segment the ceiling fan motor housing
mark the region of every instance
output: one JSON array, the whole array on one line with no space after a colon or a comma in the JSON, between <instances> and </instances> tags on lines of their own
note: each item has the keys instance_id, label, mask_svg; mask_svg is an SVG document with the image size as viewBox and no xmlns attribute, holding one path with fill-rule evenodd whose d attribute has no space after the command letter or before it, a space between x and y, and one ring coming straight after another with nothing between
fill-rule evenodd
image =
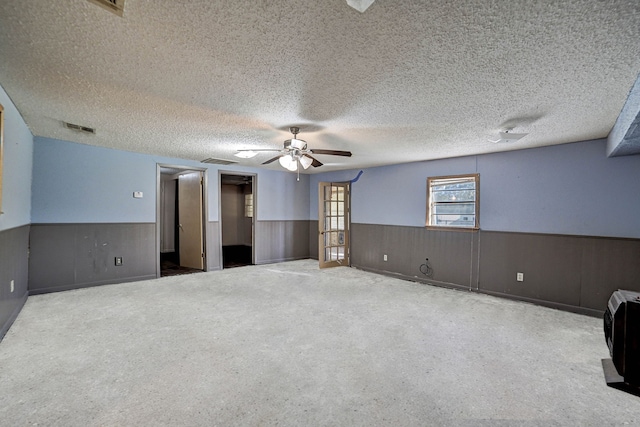
<instances>
[{"instance_id":1,"label":"ceiling fan motor housing","mask_svg":"<svg viewBox=\"0 0 640 427\"><path fill-rule=\"evenodd\" d=\"M293 138L285 141L284 146L285 149L290 149L299 150L303 151L307 149L307 145L306 141Z\"/></svg>"}]
</instances>

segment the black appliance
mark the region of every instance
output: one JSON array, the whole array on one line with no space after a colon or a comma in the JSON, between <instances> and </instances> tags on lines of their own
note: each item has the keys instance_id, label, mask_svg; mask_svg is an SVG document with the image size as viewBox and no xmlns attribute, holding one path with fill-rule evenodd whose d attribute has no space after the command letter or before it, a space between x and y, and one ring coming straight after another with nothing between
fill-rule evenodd
<instances>
[{"instance_id":1,"label":"black appliance","mask_svg":"<svg viewBox=\"0 0 640 427\"><path fill-rule=\"evenodd\" d=\"M613 293L608 302L604 317L604 334L611 358L602 360L605 377L608 385L640 396L640 292L618 290Z\"/></svg>"}]
</instances>

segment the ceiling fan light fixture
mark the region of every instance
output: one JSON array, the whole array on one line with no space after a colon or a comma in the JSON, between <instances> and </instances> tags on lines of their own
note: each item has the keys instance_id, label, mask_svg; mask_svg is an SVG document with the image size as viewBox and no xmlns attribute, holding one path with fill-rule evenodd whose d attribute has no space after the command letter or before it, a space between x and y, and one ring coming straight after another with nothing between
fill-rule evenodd
<instances>
[{"instance_id":1,"label":"ceiling fan light fixture","mask_svg":"<svg viewBox=\"0 0 640 427\"><path fill-rule=\"evenodd\" d=\"M287 154L288 155L284 155L278 159L282 167L291 171L296 171L297 169L297 163L296 161L291 155Z\"/></svg>"},{"instance_id":2,"label":"ceiling fan light fixture","mask_svg":"<svg viewBox=\"0 0 640 427\"><path fill-rule=\"evenodd\" d=\"M321 149L316 150L308 148L306 141L296 138L300 128L292 126L290 130L293 135L293 138L285 140L283 149L277 150L273 149L239 150L238 155L242 152L250 152L252 153L266 151L278 151L280 154L262 163L262 165L269 165L277 160L283 168L290 171L297 172L299 181L300 168L307 169L312 166L315 168L324 165L310 154L345 156L349 158L353 154L349 151Z\"/></svg>"},{"instance_id":3,"label":"ceiling fan light fixture","mask_svg":"<svg viewBox=\"0 0 640 427\"><path fill-rule=\"evenodd\" d=\"M294 172L298 169L298 165L296 161L292 161L289 166L288 169L290 171Z\"/></svg>"},{"instance_id":4,"label":"ceiling fan light fixture","mask_svg":"<svg viewBox=\"0 0 640 427\"><path fill-rule=\"evenodd\" d=\"M285 168L287 170L291 162L291 156L287 155L282 155L278 160L281 166Z\"/></svg>"},{"instance_id":5,"label":"ceiling fan light fixture","mask_svg":"<svg viewBox=\"0 0 640 427\"><path fill-rule=\"evenodd\" d=\"M255 157L258 153L254 151L250 150L242 150L244 151L239 151L233 155L240 158L247 159Z\"/></svg>"},{"instance_id":6,"label":"ceiling fan light fixture","mask_svg":"<svg viewBox=\"0 0 640 427\"><path fill-rule=\"evenodd\" d=\"M306 156L301 156L299 159L300 163L305 170L309 168L313 162L314 161L310 158Z\"/></svg>"}]
</instances>

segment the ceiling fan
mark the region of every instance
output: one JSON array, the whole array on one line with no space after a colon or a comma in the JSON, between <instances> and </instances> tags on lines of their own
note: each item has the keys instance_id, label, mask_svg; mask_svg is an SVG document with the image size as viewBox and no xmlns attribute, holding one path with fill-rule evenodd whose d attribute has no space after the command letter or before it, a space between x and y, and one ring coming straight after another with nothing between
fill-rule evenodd
<instances>
[{"instance_id":1,"label":"ceiling fan","mask_svg":"<svg viewBox=\"0 0 640 427\"><path fill-rule=\"evenodd\" d=\"M305 170L311 166L315 167L319 167L324 164L310 154L319 155L332 155L349 157L353 154L349 151L319 149L309 149L305 140L297 139L297 135L300 131L299 127L290 127L289 131L293 134L293 138L284 141L284 148L280 150L276 149L257 149L253 150L249 149L243 150L239 150L235 155L242 158L250 158L263 151L278 151L282 153L262 163L264 166L278 160L281 166L291 171L299 170L300 164Z\"/></svg>"}]
</instances>

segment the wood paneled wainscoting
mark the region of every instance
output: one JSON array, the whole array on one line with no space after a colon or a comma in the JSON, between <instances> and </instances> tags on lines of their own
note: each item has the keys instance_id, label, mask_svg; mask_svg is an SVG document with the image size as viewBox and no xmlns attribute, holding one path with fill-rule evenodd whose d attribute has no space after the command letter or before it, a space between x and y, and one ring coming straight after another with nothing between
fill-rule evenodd
<instances>
[{"instance_id":1,"label":"wood paneled wainscoting","mask_svg":"<svg viewBox=\"0 0 640 427\"><path fill-rule=\"evenodd\" d=\"M310 258L310 253L309 230L311 221L305 220L292 220L264 221L258 220L256 223L255 238L256 264L264 264ZM317 221L313 223L317 228Z\"/></svg>"},{"instance_id":2,"label":"wood paneled wainscoting","mask_svg":"<svg viewBox=\"0 0 640 427\"><path fill-rule=\"evenodd\" d=\"M30 225L25 225L16 228L0 231L0 341L2 339L26 302L28 293L28 269L29 239Z\"/></svg>"},{"instance_id":3,"label":"wood paneled wainscoting","mask_svg":"<svg viewBox=\"0 0 640 427\"><path fill-rule=\"evenodd\" d=\"M99 285L156 278L157 256L156 252L155 223L85 223L81 224L32 224L30 238L29 283L29 295L67 290ZM116 265L115 257L122 257L122 265Z\"/></svg>"},{"instance_id":4,"label":"wood paneled wainscoting","mask_svg":"<svg viewBox=\"0 0 640 427\"><path fill-rule=\"evenodd\" d=\"M469 232L465 231L433 230L422 227L412 227L353 223L351 238L351 263L353 267L435 285L457 288L525 301L560 309L600 317L612 292L618 289L640 290L640 239L486 231ZM427 276L421 272L420 267L428 257L432 275ZM520 282L516 280L516 273L523 273L525 279Z\"/></svg>"}]
</instances>

